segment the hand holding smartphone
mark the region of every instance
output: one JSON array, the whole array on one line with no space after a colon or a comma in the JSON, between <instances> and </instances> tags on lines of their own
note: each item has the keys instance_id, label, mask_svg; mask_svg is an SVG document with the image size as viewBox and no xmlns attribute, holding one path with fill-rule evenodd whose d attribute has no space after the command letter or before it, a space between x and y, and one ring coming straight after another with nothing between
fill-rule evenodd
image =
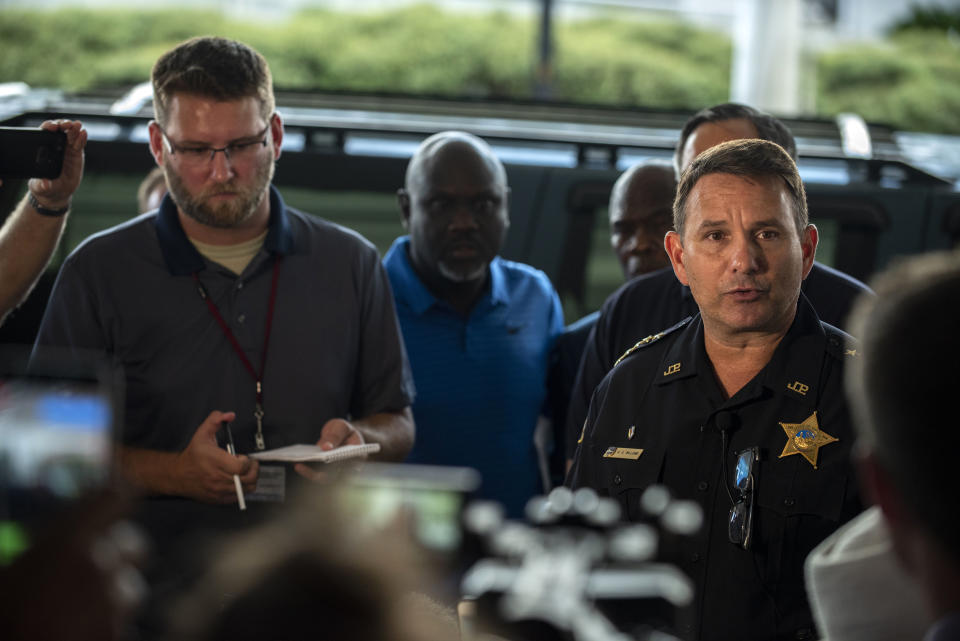
<instances>
[{"instance_id":1,"label":"hand holding smartphone","mask_svg":"<svg viewBox=\"0 0 960 641\"><path fill-rule=\"evenodd\" d=\"M61 175L67 143L67 134L62 131L52 131L41 128L11 127L0 127L0 179L44 178L55 179Z\"/></svg>"},{"instance_id":2,"label":"hand holding smartphone","mask_svg":"<svg viewBox=\"0 0 960 641\"><path fill-rule=\"evenodd\" d=\"M88 135L81 122L61 119L44 121L39 128L0 128L0 182L8 178L30 178L28 188L37 206L50 211L66 210L70 205L73 195L81 183L84 165L84 150Z\"/></svg>"}]
</instances>

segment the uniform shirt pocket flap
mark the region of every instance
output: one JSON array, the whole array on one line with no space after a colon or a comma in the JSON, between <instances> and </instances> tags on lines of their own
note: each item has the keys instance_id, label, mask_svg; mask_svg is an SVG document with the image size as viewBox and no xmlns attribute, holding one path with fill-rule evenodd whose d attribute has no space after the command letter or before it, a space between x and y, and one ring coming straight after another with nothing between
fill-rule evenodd
<instances>
[{"instance_id":1,"label":"uniform shirt pocket flap","mask_svg":"<svg viewBox=\"0 0 960 641\"><path fill-rule=\"evenodd\" d=\"M849 470L842 466L836 466L832 469L799 469L774 471L777 461L773 461L773 465L767 465L763 476L757 480L757 503L759 507L771 510L784 516L803 515L812 515L832 521L839 521L844 511Z\"/></svg>"},{"instance_id":2,"label":"uniform shirt pocket flap","mask_svg":"<svg viewBox=\"0 0 960 641\"><path fill-rule=\"evenodd\" d=\"M636 519L640 498L647 488L660 482L663 459L663 452L645 451L635 460L611 458L604 458L603 472L606 486L609 491L609 495L619 501L626 517Z\"/></svg>"}]
</instances>

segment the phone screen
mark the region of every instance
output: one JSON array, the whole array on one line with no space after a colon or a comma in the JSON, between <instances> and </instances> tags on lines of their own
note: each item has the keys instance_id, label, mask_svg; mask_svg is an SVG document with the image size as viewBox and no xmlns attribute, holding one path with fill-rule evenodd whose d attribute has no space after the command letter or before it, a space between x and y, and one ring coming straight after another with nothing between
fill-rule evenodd
<instances>
[{"instance_id":1,"label":"phone screen","mask_svg":"<svg viewBox=\"0 0 960 641\"><path fill-rule=\"evenodd\" d=\"M23 376L0 377L0 563L8 563L29 546L32 532L66 503L107 482L111 474L113 409L111 397L98 382Z\"/></svg>"},{"instance_id":2,"label":"phone screen","mask_svg":"<svg viewBox=\"0 0 960 641\"><path fill-rule=\"evenodd\" d=\"M479 475L472 469L408 465L397 465L368 463L340 490L346 509L361 530L374 531L383 530L400 518L408 523L413 540L427 552L444 555L454 555L459 549L462 542L461 516L464 505L479 484Z\"/></svg>"}]
</instances>

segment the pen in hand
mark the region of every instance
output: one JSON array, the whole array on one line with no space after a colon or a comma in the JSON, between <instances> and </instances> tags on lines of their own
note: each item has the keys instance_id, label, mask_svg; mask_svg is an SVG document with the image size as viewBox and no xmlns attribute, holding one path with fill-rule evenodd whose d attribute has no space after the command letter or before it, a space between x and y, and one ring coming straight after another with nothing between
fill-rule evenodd
<instances>
[{"instance_id":1,"label":"pen in hand","mask_svg":"<svg viewBox=\"0 0 960 641\"><path fill-rule=\"evenodd\" d=\"M246 508L245 500L240 479L238 475L234 474L233 478L240 510L245 512ZM236 456L235 448L229 421L224 421L223 425L226 431L228 440L227 445L227 452L231 455Z\"/></svg>"}]
</instances>

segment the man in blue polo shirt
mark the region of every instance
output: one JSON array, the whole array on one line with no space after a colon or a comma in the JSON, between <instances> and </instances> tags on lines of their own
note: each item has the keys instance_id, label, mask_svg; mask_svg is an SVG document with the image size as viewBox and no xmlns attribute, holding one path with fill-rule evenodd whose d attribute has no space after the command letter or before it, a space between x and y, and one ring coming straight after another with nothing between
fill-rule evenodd
<instances>
[{"instance_id":1,"label":"man in blue polo shirt","mask_svg":"<svg viewBox=\"0 0 960 641\"><path fill-rule=\"evenodd\" d=\"M559 299L546 275L531 267L497 257L509 225L508 208L509 191L503 166L483 140L463 132L443 132L424 140L407 167L405 187L397 192L403 223L410 235L397 239L383 260L395 295L397 310L417 389L413 411L418 430L409 462L470 466L482 472L482 495L502 502L511 516L520 515L527 499L543 490L533 437L546 394L546 372L551 342L562 331L563 319Z\"/></svg>"}]
</instances>

